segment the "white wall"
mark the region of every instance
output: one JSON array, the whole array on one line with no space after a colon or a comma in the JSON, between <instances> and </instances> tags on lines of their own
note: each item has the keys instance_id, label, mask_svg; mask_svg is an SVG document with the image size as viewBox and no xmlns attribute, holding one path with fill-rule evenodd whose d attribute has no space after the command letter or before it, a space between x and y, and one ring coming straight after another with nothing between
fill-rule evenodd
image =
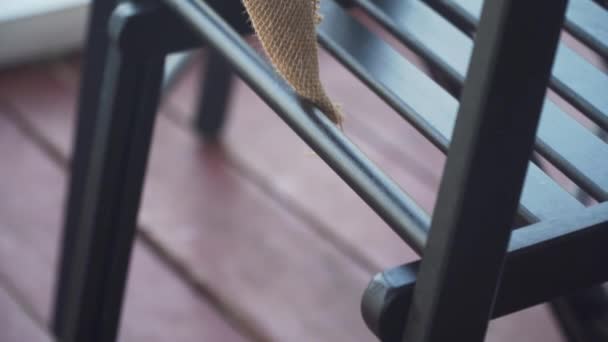
<instances>
[{"instance_id":1,"label":"white wall","mask_svg":"<svg viewBox=\"0 0 608 342\"><path fill-rule=\"evenodd\" d=\"M0 0L0 67L4 67L61 54L77 49L82 45L88 12L88 0Z\"/></svg>"}]
</instances>

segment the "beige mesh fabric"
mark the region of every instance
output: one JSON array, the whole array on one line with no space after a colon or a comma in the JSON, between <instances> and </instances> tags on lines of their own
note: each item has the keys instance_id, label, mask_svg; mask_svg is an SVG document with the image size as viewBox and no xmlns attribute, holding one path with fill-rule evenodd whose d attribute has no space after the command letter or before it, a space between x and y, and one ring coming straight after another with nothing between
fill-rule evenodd
<instances>
[{"instance_id":1,"label":"beige mesh fabric","mask_svg":"<svg viewBox=\"0 0 608 342\"><path fill-rule=\"evenodd\" d=\"M319 0L243 0L246 9L256 32L268 57L281 76L290 84L299 95L315 104L320 109L334 122L339 124L342 118L338 109L331 101L327 95L320 81L316 37L316 24L319 18L317 14Z\"/></svg>"}]
</instances>

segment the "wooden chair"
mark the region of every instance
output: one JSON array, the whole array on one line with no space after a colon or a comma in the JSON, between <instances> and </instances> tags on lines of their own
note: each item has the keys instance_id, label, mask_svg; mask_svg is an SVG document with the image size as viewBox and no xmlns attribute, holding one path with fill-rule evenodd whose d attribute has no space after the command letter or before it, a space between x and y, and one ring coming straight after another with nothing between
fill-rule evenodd
<instances>
[{"instance_id":1,"label":"wooden chair","mask_svg":"<svg viewBox=\"0 0 608 342\"><path fill-rule=\"evenodd\" d=\"M602 337L590 326L582 299L604 300L605 292L596 286L608 280L608 202L608 146L605 141L608 128L608 76L558 40L562 28L608 61L608 10L591 0L487 0L482 11L482 0L377 0L321 1L324 20L318 30L320 44L441 151L449 153L435 211L431 217L381 171L317 110L306 104L274 76L271 67L243 41L240 35L249 31L238 0L134 0L119 4L114 0L94 0L90 23L65 226L62 263L57 292L54 330L60 341L114 341L116 334L160 86L164 58L168 53L205 45L211 49L197 125L205 139L217 139L224 121L225 104L233 72L240 77L409 245L422 256L422 261L383 271L372 280L362 299L363 317L370 328L382 341L483 341L488 320L553 299L571 341L600 341ZM341 6L346 4L363 10L402 43L422 57L432 69L435 78L428 77ZM579 196L571 195L547 175L539 158L530 162L533 150L580 187ZM582 125L545 96L547 86L584 114L592 129ZM574 296L575 291L592 288Z\"/></svg>"}]
</instances>

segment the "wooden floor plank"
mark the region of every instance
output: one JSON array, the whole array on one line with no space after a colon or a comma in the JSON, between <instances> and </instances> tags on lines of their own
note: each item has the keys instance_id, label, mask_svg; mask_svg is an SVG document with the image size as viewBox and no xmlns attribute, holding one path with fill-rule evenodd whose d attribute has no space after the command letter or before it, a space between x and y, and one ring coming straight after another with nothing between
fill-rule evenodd
<instances>
[{"instance_id":1,"label":"wooden floor plank","mask_svg":"<svg viewBox=\"0 0 608 342\"><path fill-rule=\"evenodd\" d=\"M144 227L158 241L162 243L204 283L213 289L237 314L246 315L246 320L262 329L263 334L277 341L303 340L328 341L366 341L370 338L360 319L358 307L359 299L368 278L367 274L329 244L311 232L310 228L284 210L274 201L250 183L245 181L227 165L225 150L201 148L193 136L186 135L161 119L156 133L141 219Z\"/></svg>"},{"instance_id":2,"label":"wooden floor plank","mask_svg":"<svg viewBox=\"0 0 608 342\"><path fill-rule=\"evenodd\" d=\"M43 320L48 318L52 288L52 276L55 269L55 265L64 177L60 171L25 137L7 117L6 109L0 109L0 159L2 163L0 170L0 231L3 242L0 249L0 273L9 282L11 288L18 289L34 309L35 314Z\"/></svg>"},{"instance_id":3,"label":"wooden floor plank","mask_svg":"<svg viewBox=\"0 0 608 342\"><path fill-rule=\"evenodd\" d=\"M0 245L0 273L28 304L32 306L35 316L48 323L57 256L57 251L65 181L64 170L57 166L19 130L8 117L15 115L3 105L7 94L0 89L0 160L3 164L0 168ZM120 337L120 341L154 341L158 342L173 341L246 341L243 337L227 324L210 305L203 300L188 286L179 280L149 249L138 243L135 248L128 289L123 326ZM31 108L41 117L53 114L44 110L47 104L43 101L37 102L46 92L53 93L50 89L40 93L30 93ZM1 89L16 86L4 72L0 77ZM33 339L22 339L18 341L36 341ZM63 107L64 112L72 107ZM28 87L19 89L26 92Z\"/></svg>"},{"instance_id":4,"label":"wooden floor plank","mask_svg":"<svg viewBox=\"0 0 608 342\"><path fill-rule=\"evenodd\" d=\"M190 131L161 118L157 127L141 217L145 232L197 281L210 290L241 320L258 327L271 340L284 341L374 340L363 327L358 311L358 303L364 286L372 272L414 257L318 158L310 156L309 151L249 90L239 84L232 107L232 117L223 146L214 148L201 145ZM442 161L435 158L432 150L418 148L421 144L405 125L376 141L376 131L356 123L364 120L351 119L345 131L399 182L415 193L429 211L433 203L432 190L440 174ZM492 323L489 341L520 341L559 340L553 323L544 307L537 307ZM69 150L72 114L59 109L43 115L34 111L25 118L56 148L65 155ZM361 97L360 101L351 102L346 110L349 115L373 116L379 125L392 125L393 121L386 119L387 109L369 97ZM345 239L354 250L370 260L371 267L358 267L318 230L328 228L333 239ZM191 81L181 84L171 106L177 108L180 121L186 119L193 94ZM329 73L330 88L339 87L345 99L360 98L356 83L342 75ZM75 96L75 82L62 67L54 67L62 77L68 96ZM12 100L15 105L26 107L27 96ZM393 145L386 154L383 149L388 145Z\"/></svg>"},{"instance_id":5,"label":"wooden floor plank","mask_svg":"<svg viewBox=\"0 0 608 342\"><path fill-rule=\"evenodd\" d=\"M239 100L232 103L231 117L226 136L223 142L231 157L231 161L248 176L256 176L266 184L265 188L279 195L283 204L288 206L295 201L301 215L314 222L313 226L321 226L322 234L328 235L334 240L346 245L344 249L354 250L362 264L374 265L374 270L417 259L415 255L319 158L311 156L310 150L252 91L239 82L234 93ZM386 106L357 81L329 58L323 58L322 66L326 71L326 83L331 87L336 98L351 99L356 94L356 102L342 103L349 118L345 123L345 131L358 145L428 211L432 211L444 156L412 128L401 120ZM194 66L177 85L172 95L168 97L165 106L167 114L175 116L187 126L191 118L191 109L196 91L197 73ZM364 121L371 116L381 127L391 126L395 134L387 135L377 134L379 130L365 126ZM49 139L54 139L66 149L68 140L61 138L67 134L52 134ZM69 82L64 71L59 71L64 81ZM44 125L52 131L54 123L49 123Z\"/></svg>"},{"instance_id":6,"label":"wooden floor plank","mask_svg":"<svg viewBox=\"0 0 608 342\"><path fill-rule=\"evenodd\" d=\"M370 275L319 237L270 198L231 169L225 159L230 157L227 151L203 149L197 138L161 117L157 126L140 221L146 232L154 239L162 242L164 248L202 284L217 293L219 300L233 310L238 319L258 328L261 334L272 340L339 340L368 341L372 336L364 327L359 314L359 300ZM48 115L34 114L26 116L63 152L67 152L71 125L66 109ZM11 103L26 108L28 99L15 93ZM75 96L75 89L68 89L69 96ZM56 120L62 124L52 124L48 120Z\"/></svg>"},{"instance_id":7,"label":"wooden floor plank","mask_svg":"<svg viewBox=\"0 0 608 342\"><path fill-rule=\"evenodd\" d=\"M235 89L229 115L230 119L223 142L239 162L262 178L261 182L271 184L283 199L294 202L314 214L330 229L337 231L337 235L352 242L356 249L372 262L372 266L375 270L414 256L405 254L402 246L394 236L384 235L387 228L371 214L364 204L357 200L352 192L318 159L311 159L306 153L307 147L240 81ZM434 192L442 170L443 156L419 138L412 128L402 122L385 106L371 96L369 91L363 89L339 67L326 59L322 59L325 81L329 91L335 98L344 98L350 101L342 104L347 115L345 132L355 141L399 183L430 210L434 201ZM538 341L540 337L547 341L560 341L561 337L546 306L538 306L504 318L491 323L487 341ZM192 71L177 85L176 94L169 98L177 116L185 123L191 121L192 105L196 92L197 72ZM374 140L373 135L381 135L385 140ZM351 238L359 232L359 240ZM370 119L375 124L369 125Z\"/></svg>"},{"instance_id":8,"label":"wooden floor plank","mask_svg":"<svg viewBox=\"0 0 608 342\"><path fill-rule=\"evenodd\" d=\"M511 342L515 341L520 342L524 341L529 342L566 342L566 340L557 326L554 318L551 314L547 305L539 305L498 319L490 322L486 342Z\"/></svg>"},{"instance_id":9,"label":"wooden floor plank","mask_svg":"<svg viewBox=\"0 0 608 342\"><path fill-rule=\"evenodd\" d=\"M5 289L0 287L0 341L7 342L51 342L51 338L43 328L27 316L23 309Z\"/></svg>"},{"instance_id":10,"label":"wooden floor plank","mask_svg":"<svg viewBox=\"0 0 608 342\"><path fill-rule=\"evenodd\" d=\"M231 103L230 119L222 142L241 166L247 168L245 172L257 175L270 187L280 194L285 202L293 203L308 215L316 218L322 226L338 239L345 241L377 270L417 258L413 252L394 234L320 158L311 156L309 149L245 84L238 82L233 96L236 100ZM442 156L407 124L393 121L397 117L357 81L328 59L322 59L324 70L335 70L325 73L325 81L333 97L337 99L349 99L341 104L347 116L344 125L345 132L360 148L428 211L433 209L435 191L442 168ZM177 87L174 95L169 97L170 107L175 108L171 113L176 114L186 125L191 121L192 105L196 87L196 73L190 73ZM386 120L387 124L395 124L400 136L378 134L376 130L364 124L366 118L376 121ZM403 146L402 150L395 146Z\"/></svg>"}]
</instances>

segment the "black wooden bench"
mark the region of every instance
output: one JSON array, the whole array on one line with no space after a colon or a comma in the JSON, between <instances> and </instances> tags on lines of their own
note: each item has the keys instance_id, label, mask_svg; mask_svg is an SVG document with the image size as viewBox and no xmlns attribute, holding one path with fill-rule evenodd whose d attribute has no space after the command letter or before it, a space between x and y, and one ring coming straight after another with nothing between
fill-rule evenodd
<instances>
[{"instance_id":1,"label":"black wooden bench","mask_svg":"<svg viewBox=\"0 0 608 342\"><path fill-rule=\"evenodd\" d=\"M552 299L571 341L602 341L590 326L581 297L600 303L606 295L598 285L608 280L608 202L608 75L565 44L556 42L562 27L608 63L608 11L598 2L583 0L560 1L487 0L482 16L482 0L377 0L321 1L324 20L318 30L320 44L441 151L450 151L436 207L432 218L370 161L317 110L303 102L273 75L271 67L241 39L240 34L250 32L238 1L156 0L129 1L116 6L116 0L95 0L91 17L66 219L62 264L57 294L54 330L61 341L114 341L116 333L154 117L157 106L164 58L169 53L204 45L211 48L197 126L205 138L216 139L222 126L231 73L235 73L259 94L295 132L317 152L406 243L423 256L422 260L378 273L363 296L363 316L370 329L384 341L401 341L404 331L409 341L482 341L489 317L496 318ZM342 6L354 6L364 11L399 41L422 57L432 70L432 78L416 67ZM582 124L544 95L547 86L584 115L587 125ZM569 193L544 172L548 162L581 189L575 194Z\"/></svg>"}]
</instances>

